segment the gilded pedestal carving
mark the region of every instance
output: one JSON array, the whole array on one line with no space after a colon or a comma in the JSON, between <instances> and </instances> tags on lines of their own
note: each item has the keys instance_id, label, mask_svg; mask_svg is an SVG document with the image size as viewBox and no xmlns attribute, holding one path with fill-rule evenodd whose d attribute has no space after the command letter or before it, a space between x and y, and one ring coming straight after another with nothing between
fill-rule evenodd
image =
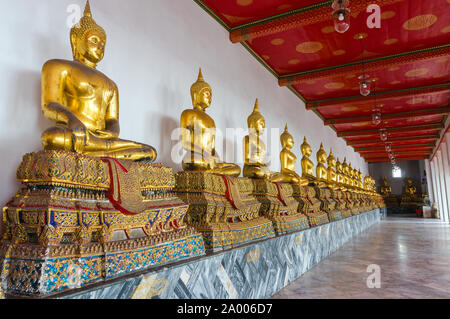
<instances>
[{"instance_id":1,"label":"gilded pedestal carving","mask_svg":"<svg viewBox=\"0 0 450 319\"><path fill-rule=\"evenodd\" d=\"M275 231L278 235L281 234L293 231L297 231L309 228L309 222L307 216L299 210L300 203L293 198L293 188L294 186L288 183L276 183L263 179L252 179L253 187L253 193L252 193L261 204L260 214L273 222L273 226Z\"/></svg>"},{"instance_id":2,"label":"gilded pedestal carving","mask_svg":"<svg viewBox=\"0 0 450 319\"><path fill-rule=\"evenodd\" d=\"M176 192L183 201L190 205L185 220L187 225L195 227L203 236L206 249L215 251L230 248L256 240L274 237L272 222L266 218L259 215L261 203L253 195L253 185L251 179L201 172L187 172L180 172L175 175L176 181Z\"/></svg>"},{"instance_id":3,"label":"gilded pedestal carving","mask_svg":"<svg viewBox=\"0 0 450 319\"><path fill-rule=\"evenodd\" d=\"M293 198L299 202L298 208L299 212L305 214L308 218L311 227L317 226L323 224L328 223L329 219L327 213L321 210L321 203L314 187L308 186L292 185L293 191Z\"/></svg>"},{"instance_id":4,"label":"gilded pedestal carving","mask_svg":"<svg viewBox=\"0 0 450 319\"><path fill-rule=\"evenodd\" d=\"M174 178L171 169L158 164L152 164L132 162L136 169L130 179L136 179L140 187L137 191L142 199L139 213L124 213L124 203L111 202L111 180L108 164L100 158L62 151L41 151L37 153L26 154L17 172L17 178L25 185L3 209L3 238L0 247L3 269L1 277L3 287L6 292L12 294L41 296L102 281L149 267L204 254L204 245L200 234L185 224L184 218L189 206L173 194ZM120 187L120 198L126 199L125 188ZM128 184L128 180L123 177L115 182ZM126 159L121 162L127 164Z\"/></svg>"}]
</instances>

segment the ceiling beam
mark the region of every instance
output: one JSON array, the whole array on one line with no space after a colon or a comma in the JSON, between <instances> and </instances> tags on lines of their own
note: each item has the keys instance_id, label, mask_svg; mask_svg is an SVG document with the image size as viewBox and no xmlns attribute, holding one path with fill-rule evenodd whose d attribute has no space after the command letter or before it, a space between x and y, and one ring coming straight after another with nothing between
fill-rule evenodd
<instances>
[{"instance_id":1,"label":"ceiling beam","mask_svg":"<svg viewBox=\"0 0 450 319\"><path fill-rule=\"evenodd\" d=\"M421 160L423 160L429 158L425 156L423 157L418 157L402 158L396 159L396 162L404 161ZM365 161L369 163L382 162L389 162L392 160L388 159L370 159L368 160Z\"/></svg>"},{"instance_id":2,"label":"ceiling beam","mask_svg":"<svg viewBox=\"0 0 450 319\"><path fill-rule=\"evenodd\" d=\"M377 96L377 99L391 98L398 97L407 97L412 95L425 94L446 92L450 90L450 83L442 83L440 84L432 85L420 87L402 89L380 92L373 92L369 95L365 97L359 94L358 95L341 97L306 102L306 109L310 110L322 107L338 105L342 105L353 102L358 101L372 101L372 96Z\"/></svg>"},{"instance_id":3,"label":"ceiling beam","mask_svg":"<svg viewBox=\"0 0 450 319\"><path fill-rule=\"evenodd\" d=\"M411 51L393 55L379 57L371 59L365 61L364 66L365 72L370 73L385 69L389 66L403 65L423 60L428 60L434 58L448 56L450 53L450 45L447 45L432 47L419 50ZM279 86L285 86L301 84L307 81L318 80L333 77L338 73L343 76L361 72L361 61L357 61L355 62L316 69L280 76L278 82Z\"/></svg>"},{"instance_id":4,"label":"ceiling beam","mask_svg":"<svg viewBox=\"0 0 450 319\"><path fill-rule=\"evenodd\" d=\"M431 155L432 151L428 150L429 151L425 150L426 151L415 151L397 152L393 152L394 157L406 157L426 155ZM368 153L364 155L364 158L389 158L388 154L386 153Z\"/></svg>"},{"instance_id":5,"label":"ceiling beam","mask_svg":"<svg viewBox=\"0 0 450 319\"><path fill-rule=\"evenodd\" d=\"M395 145L391 146L391 149L407 148L424 147L434 147L435 145L435 143L424 143L422 144L418 144L400 145ZM356 152L364 151L381 149L385 149L385 146L374 146L372 147L366 147L358 148L354 148Z\"/></svg>"},{"instance_id":6,"label":"ceiling beam","mask_svg":"<svg viewBox=\"0 0 450 319\"><path fill-rule=\"evenodd\" d=\"M332 2L331 0L327 1L324 1L305 7L300 8L242 25L232 29L230 33L230 39L232 43L237 43L254 39L293 29L299 28L326 21L332 22L331 16L332 10L331 6ZM367 0L352 0L350 6L352 14L358 14L358 13L366 10L368 4L369 4ZM398 0L377 0L377 5L384 6L398 2Z\"/></svg>"},{"instance_id":7,"label":"ceiling beam","mask_svg":"<svg viewBox=\"0 0 450 319\"><path fill-rule=\"evenodd\" d=\"M423 147L421 148L414 148L403 150L396 149L392 149L391 152L394 154L402 155L414 153L431 152L432 152L433 148L431 147ZM373 149L371 150L360 151L359 154L364 157L366 156L370 156L376 154L381 154L379 153L387 154L386 150L384 149Z\"/></svg>"},{"instance_id":8,"label":"ceiling beam","mask_svg":"<svg viewBox=\"0 0 450 319\"><path fill-rule=\"evenodd\" d=\"M441 115L450 114L450 105L445 107L437 108L432 108L410 111L391 113L381 113L381 120L403 119L435 115ZM325 125L343 124L347 124L365 122L372 122L372 115L369 116L365 116L351 117L341 118L325 119L324 122Z\"/></svg>"},{"instance_id":9,"label":"ceiling beam","mask_svg":"<svg viewBox=\"0 0 450 319\"><path fill-rule=\"evenodd\" d=\"M384 142L404 141L422 139L437 139L441 136L438 134L429 134L427 135L412 135L404 137L399 137L393 138L388 136L388 140L387 141L383 141L382 142L380 138L374 139L366 139L350 141L346 141L347 145L352 146L356 146L360 144L377 143L381 142L386 143Z\"/></svg>"},{"instance_id":10,"label":"ceiling beam","mask_svg":"<svg viewBox=\"0 0 450 319\"><path fill-rule=\"evenodd\" d=\"M390 128L386 128L387 133L394 132L409 132L413 133L414 130L430 130L432 129L439 130L445 127L443 123L440 123L436 124L426 124L410 126L394 127ZM345 131L337 132L337 137L358 136L371 135L375 133L379 133L380 129L371 129L367 130L359 130Z\"/></svg>"}]
</instances>

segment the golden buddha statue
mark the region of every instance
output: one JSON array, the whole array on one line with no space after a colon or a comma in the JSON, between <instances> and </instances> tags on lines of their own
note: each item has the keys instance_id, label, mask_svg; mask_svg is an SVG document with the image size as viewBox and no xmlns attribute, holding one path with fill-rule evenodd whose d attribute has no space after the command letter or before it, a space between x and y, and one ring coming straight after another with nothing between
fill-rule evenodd
<instances>
[{"instance_id":1,"label":"golden buddha statue","mask_svg":"<svg viewBox=\"0 0 450 319\"><path fill-rule=\"evenodd\" d=\"M93 20L88 0L81 20L70 30L70 38L74 61L52 59L45 63L42 70L42 108L44 116L55 122L56 126L50 128L43 132L41 139L45 150L62 150L95 156L104 156L122 159L154 161L157 156L155 149L151 146L130 141L119 139L119 106L118 89L115 83L105 75L96 69L97 64L103 59L106 40L106 32Z\"/></svg>"},{"instance_id":2,"label":"golden buddha statue","mask_svg":"<svg viewBox=\"0 0 450 319\"><path fill-rule=\"evenodd\" d=\"M297 158L295 154L291 150L294 145L294 141L292 135L288 131L287 123L284 132L280 135L280 140L282 147L280 154L281 169L280 173L274 173L271 178L272 182L280 182L300 184L305 181L295 172L295 165Z\"/></svg>"},{"instance_id":3,"label":"golden buddha statue","mask_svg":"<svg viewBox=\"0 0 450 319\"><path fill-rule=\"evenodd\" d=\"M344 157L344 162L343 160L342 166L343 182L344 186L351 186L350 184L349 171L349 167L347 163L346 157Z\"/></svg>"},{"instance_id":4,"label":"golden buddha statue","mask_svg":"<svg viewBox=\"0 0 450 319\"><path fill-rule=\"evenodd\" d=\"M362 176L362 171L361 173L360 169L358 169L358 173L357 173L358 175L357 180L358 184L358 188L361 190L363 189L362 184L362 180L361 182Z\"/></svg>"},{"instance_id":5,"label":"golden buddha statue","mask_svg":"<svg viewBox=\"0 0 450 319\"><path fill-rule=\"evenodd\" d=\"M197 81L191 87L191 94L193 109L187 109L182 112L180 121L182 130L181 137L183 147L187 152L182 162L182 166L185 171L202 171L212 173L234 176L238 176L242 170L237 164L221 162L219 157L215 149L215 121L204 111L211 105L212 91L210 85L204 81L202 73L200 68Z\"/></svg>"},{"instance_id":6,"label":"golden buddha statue","mask_svg":"<svg viewBox=\"0 0 450 319\"><path fill-rule=\"evenodd\" d=\"M343 166L339 159L337 159L336 164L337 184L338 182L339 187L342 188L345 186L345 181L343 169Z\"/></svg>"},{"instance_id":7,"label":"golden buddha statue","mask_svg":"<svg viewBox=\"0 0 450 319\"><path fill-rule=\"evenodd\" d=\"M318 165L317 163L316 170L316 176L319 186L318 184L319 187L328 186L328 173L327 169L324 164L326 163L327 159L327 155L323 147L323 144L321 143L320 147L317 153L316 154Z\"/></svg>"},{"instance_id":8,"label":"golden buddha statue","mask_svg":"<svg viewBox=\"0 0 450 319\"><path fill-rule=\"evenodd\" d=\"M338 182L338 176L336 170L336 159L333 155L332 150L330 147L330 152L328 158L327 157L327 162L328 166L327 173L328 184L334 187L335 188Z\"/></svg>"},{"instance_id":9,"label":"golden buddha statue","mask_svg":"<svg viewBox=\"0 0 450 319\"><path fill-rule=\"evenodd\" d=\"M380 191L381 195L384 197L390 196L392 192L391 188L388 184L386 177L384 177L383 180L383 186L381 186Z\"/></svg>"},{"instance_id":10,"label":"golden buddha statue","mask_svg":"<svg viewBox=\"0 0 450 319\"><path fill-rule=\"evenodd\" d=\"M306 137L304 137L304 140L301 146L301 151L303 156L301 160L302 174L302 178L309 181L309 183L314 184L316 180L316 178L314 175L314 165L312 161L308 158L311 156L312 152L310 145L307 142Z\"/></svg>"},{"instance_id":11,"label":"golden buddha statue","mask_svg":"<svg viewBox=\"0 0 450 319\"><path fill-rule=\"evenodd\" d=\"M257 98L255 104L253 111L247 120L249 131L249 135L244 137L244 161L243 176L250 178L270 178L271 174L269 168L265 165L266 145L260 138L264 131L265 127L265 119L259 111L258 102Z\"/></svg>"},{"instance_id":12,"label":"golden buddha statue","mask_svg":"<svg viewBox=\"0 0 450 319\"><path fill-rule=\"evenodd\" d=\"M352 187L354 186L354 174L353 176L354 172L353 169L350 162L349 164L348 162L348 174L349 182L349 186Z\"/></svg>"},{"instance_id":13,"label":"golden buddha statue","mask_svg":"<svg viewBox=\"0 0 450 319\"><path fill-rule=\"evenodd\" d=\"M353 171L353 186L354 188L358 188L358 174L356 168L355 168L351 171Z\"/></svg>"},{"instance_id":14,"label":"golden buddha statue","mask_svg":"<svg viewBox=\"0 0 450 319\"><path fill-rule=\"evenodd\" d=\"M411 178L408 178L407 181L407 185L405 187L405 194L406 194L412 197L415 197L417 192L417 188L416 187L413 183L413 182Z\"/></svg>"}]
</instances>

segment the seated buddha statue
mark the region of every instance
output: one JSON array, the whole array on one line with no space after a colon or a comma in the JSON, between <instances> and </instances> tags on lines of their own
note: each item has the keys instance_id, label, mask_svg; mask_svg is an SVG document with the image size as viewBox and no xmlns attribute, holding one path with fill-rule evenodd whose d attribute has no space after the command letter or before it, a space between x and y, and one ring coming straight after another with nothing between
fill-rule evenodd
<instances>
[{"instance_id":1,"label":"seated buddha statue","mask_svg":"<svg viewBox=\"0 0 450 319\"><path fill-rule=\"evenodd\" d=\"M361 182L362 177L362 173L358 168L358 176L357 181L358 183L358 187L361 191L363 189L362 184L362 180Z\"/></svg>"},{"instance_id":2,"label":"seated buddha statue","mask_svg":"<svg viewBox=\"0 0 450 319\"><path fill-rule=\"evenodd\" d=\"M295 154L291 150L294 145L294 141L292 135L288 131L287 123L284 132L280 135L280 140L282 147L280 154L281 170L279 173L274 173L271 178L271 182L280 182L300 184L305 184L303 179L295 172L295 165L297 158Z\"/></svg>"},{"instance_id":3,"label":"seated buddha statue","mask_svg":"<svg viewBox=\"0 0 450 319\"><path fill-rule=\"evenodd\" d=\"M353 168L352 171L351 177L352 176L353 187L357 189L358 188L357 175L357 170Z\"/></svg>"},{"instance_id":4,"label":"seated buddha statue","mask_svg":"<svg viewBox=\"0 0 450 319\"><path fill-rule=\"evenodd\" d=\"M405 187L405 194L411 197L412 198L416 197L417 193L417 190L416 185L415 187L411 178L408 178L407 181L407 183Z\"/></svg>"},{"instance_id":5,"label":"seated buddha statue","mask_svg":"<svg viewBox=\"0 0 450 319\"><path fill-rule=\"evenodd\" d=\"M210 85L204 81L202 73L200 68L197 81L190 87L193 109L187 109L182 112L180 122L182 130L181 136L182 146L187 152L182 162L182 166L185 171L201 171L211 173L233 176L238 176L242 170L237 164L221 162L219 157L215 149L215 122L205 111L211 104L212 91Z\"/></svg>"},{"instance_id":6,"label":"seated buddha statue","mask_svg":"<svg viewBox=\"0 0 450 319\"><path fill-rule=\"evenodd\" d=\"M343 160L342 166L343 182L344 186L349 187L351 187L349 173L349 167L347 163L346 157L344 157L344 162Z\"/></svg>"},{"instance_id":7,"label":"seated buddha statue","mask_svg":"<svg viewBox=\"0 0 450 319\"><path fill-rule=\"evenodd\" d=\"M119 106L118 89L115 83L101 72L96 69L98 63L103 59L106 40L106 32L93 20L90 7L87 1L83 16L77 24L73 26L70 32L70 38L73 56L73 61L55 59L47 61L44 65L42 71L42 109L44 116L53 121L56 125L44 131L41 138L44 149L49 150L62 150L95 156L104 156L122 159L154 161L157 156L155 149L151 146L118 138L120 130L119 123Z\"/></svg>"},{"instance_id":8,"label":"seated buddha statue","mask_svg":"<svg viewBox=\"0 0 450 319\"><path fill-rule=\"evenodd\" d=\"M348 174L349 182L349 186L352 187L354 186L354 177L353 173L354 173L353 169L350 162L349 164L348 162Z\"/></svg>"},{"instance_id":9,"label":"seated buddha statue","mask_svg":"<svg viewBox=\"0 0 450 319\"><path fill-rule=\"evenodd\" d=\"M316 184L316 178L314 175L314 165L312 161L308 158L311 156L312 152L310 145L307 142L306 137L304 137L304 140L301 146L301 151L303 156L301 160L302 174L302 178L309 181L309 184L314 185Z\"/></svg>"},{"instance_id":10,"label":"seated buddha statue","mask_svg":"<svg viewBox=\"0 0 450 319\"><path fill-rule=\"evenodd\" d=\"M249 135L244 137L244 161L243 176L250 178L262 178L266 179L270 178L271 173L265 162L266 146L259 136L263 134L265 127L265 120L259 110L258 99L256 99L255 105L253 111L247 120L249 131Z\"/></svg>"},{"instance_id":11,"label":"seated buddha statue","mask_svg":"<svg viewBox=\"0 0 450 319\"><path fill-rule=\"evenodd\" d=\"M390 185L389 187L388 182L386 178L384 176L383 180L383 184L380 189L380 192L383 197L387 197L391 196L392 191Z\"/></svg>"},{"instance_id":12,"label":"seated buddha statue","mask_svg":"<svg viewBox=\"0 0 450 319\"><path fill-rule=\"evenodd\" d=\"M345 189L345 181L343 169L343 166L339 159L337 159L336 164L337 184L338 182L339 188L344 189Z\"/></svg>"},{"instance_id":13,"label":"seated buddha statue","mask_svg":"<svg viewBox=\"0 0 450 319\"><path fill-rule=\"evenodd\" d=\"M320 147L317 153L316 152L317 161L316 172L316 176L318 184L319 187L323 187L328 186L328 173L327 169L324 164L326 163L327 159L327 155L323 147L323 144L321 143Z\"/></svg>"},{"instance_id":14,"label":"seated buddha statue","mask_svg":"<svg viewBox=\"0 0 450 319\"><path fill-rule=\"evenodd\" d=\"M336 170L336 159L333 155L332 150L330 147L330 152L328 157L327 160L328 167L327 172L327 177L329 186L333 187L331 188L336 188L338 181L338 176Z\"/></svg>"}]
</instances>

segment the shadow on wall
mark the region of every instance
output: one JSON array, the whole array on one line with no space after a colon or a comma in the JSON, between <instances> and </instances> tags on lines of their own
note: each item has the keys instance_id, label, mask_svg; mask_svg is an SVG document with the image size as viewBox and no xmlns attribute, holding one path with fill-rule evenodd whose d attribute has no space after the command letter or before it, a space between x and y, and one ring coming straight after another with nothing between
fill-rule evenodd
<instances>
[{"instance_id":1,"label":"shadow on wall","mask_svg":"<svg viewBox=\"0 0 450 319\"><path fill-rule=\"evenodd\" d=\"M161 162L165 165L171 167L175 172L181 169L181 161L182 157L178 154L172 154L172 151L175 150L175 146L179 143L178 141L179 137L175 138L172 134L176 134L175 130L179 127L179 123L171 117L163 115L160 120L161 125L160 144L160 148L158 151L158 158L157 162Z\"/></svg>"},{"instance_id":2,"label":"shadow on wall","mask_svg":"<svg viewBox=\"0 0 450 319\"><path fill-rule=\"evenodd\" d=\"M45 129L51 125L51 122L44 118L41 111L41 76L39 72L21 70L12 72L9 82L11 85L10 94L7 99L8 103L4 108L5 112L5 116L8 120L8 126L12 129L19 128L16 133L10 134L5 138L0 141L0 152L3 164L0 169L0 180L2 181L1 194L1 205L6 204L19 188L20 184L16 179L16 170L19 166L23 156L27 153L37 151L41 149L40 135Z\"/></svg>"}]
</instances>

